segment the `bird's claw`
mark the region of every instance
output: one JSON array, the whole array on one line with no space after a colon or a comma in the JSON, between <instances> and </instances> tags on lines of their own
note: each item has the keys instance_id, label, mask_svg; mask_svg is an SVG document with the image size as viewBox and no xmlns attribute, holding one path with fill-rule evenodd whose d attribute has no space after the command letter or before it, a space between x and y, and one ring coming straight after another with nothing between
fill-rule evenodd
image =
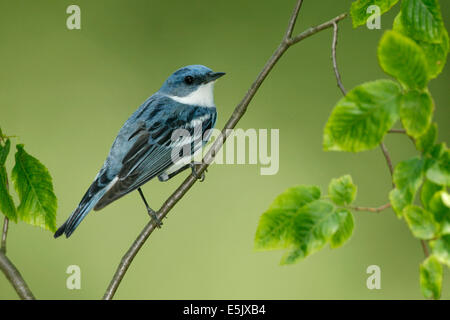
<instances>
[{"instance_id":1,"label":"bird's claw","mask_svg":"<svg viewBox=\"0 0 450 320\"><path fill-rule=\"evenodd\" d=\"M201 162L191 162L190 165L192 171L192 175L201 182L203 182L205 179L205 172L207 172L207 169L205 169L205 171L200 174L198 174L197 169L197 164L198 166L202 164Z\"/></svg>"},{"instance_id":2,"label":"bird's claw","mask_svg":"<svg viewBox=\"0 0 450 320\"><path fill-rule=\"evenodd\" d=\"M162 224L163 224L161 220L158 217L155 211L150 208L148 208L148 214L150 215L151 219L151 220L155 225L157 228L161 228Z\"/></svg>"}]
</instances>

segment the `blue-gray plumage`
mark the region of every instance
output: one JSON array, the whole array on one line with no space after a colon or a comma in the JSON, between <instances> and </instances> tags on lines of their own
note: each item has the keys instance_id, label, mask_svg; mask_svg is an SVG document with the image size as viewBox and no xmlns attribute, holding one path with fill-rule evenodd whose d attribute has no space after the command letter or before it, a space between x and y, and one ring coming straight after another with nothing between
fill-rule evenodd
<instances>
[{"instance_id":1,"label":"blue-gray plumage","mask_svg":"<svg viewBox=\"0 0 450 320\"><path fill-rule=\"evenodd\" d=\"M63 234L69 237L88 213L93 209L99 210L121 197L138 188L153 178L158 177L163 181L168 180L178 164L173 158L172 152L176 147L180 149L180 142L176 143L172 136L177 129L184 129L193 137L195 129L200 127L203 133L215 125L217 114L213 97L213 86L215 81L225 73L215 72L203 65L192 65L180 69L173 73L164 83L160 90L150 97L133 113L120 130L111 148L108 156L102 168L76 208L67 220L55 233L55 238ZM192 154L203 146L188 139L184 142L190 149Z\"/></svg>"}]
</instances>

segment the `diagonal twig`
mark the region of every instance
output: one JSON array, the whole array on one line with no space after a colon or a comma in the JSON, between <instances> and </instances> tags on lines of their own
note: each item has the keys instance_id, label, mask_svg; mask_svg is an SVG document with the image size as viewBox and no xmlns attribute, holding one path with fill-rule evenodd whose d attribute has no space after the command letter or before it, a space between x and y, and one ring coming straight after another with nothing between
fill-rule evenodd
<instances>
[{"instance_id":1,"label":"diagonal twig","mask_svg":"<svg viewBox=\"0 0 450 320\"><path fill-rule=\"evenodd\" d=\"M35 298L33 294L29 288L27 284L18 270L1 249L0 252L0 268L15 290L21 299L28 300L34 300Z\"/></svg>"},{"instance_id":2,"label":"diagonal twig","mask_svg":"<svg viewBox=\"0 0 450 320\"><path fill-rule=\"evenodd\" d=\"M391 158L387 148L383 141L380 143L380 147L384 156L391 175L391 179L393 178L394 170ZM395 184L392 180L392 184L395 189Z\"/></svg>"},{"instance_id":3,"label":"diagonal twig","mask_svg":"<svg viewBox=\"0 0 450 320\"><path fill-rule=\"evenodd\" d=\"M249 89L235 109L222 130L221 134L214 142L204 157L203 162L197 169L197 174L201 175L207 168L212 161L230 133L245 113L249 104L257 92L261 85L277 62L288 49L293 45L321 31L331 27L336 23L345 18L347 14L342 14L320 25L312 27L292 38L293 31L303 0L298 0L289 21L287 30L280 44L273 54L266 63ZM110 283L103 297L108 300L113 298L116 291L134 258L155 228L154 222L150 221L143 229L131 246L122 258ZM158 219L162 220L183 197L195 183L198 180L190 174L184 181L163 204L157 213Z\"/></svg>"},{"instance_id":4,"label":"diagonal twig","mask_svg":"<svg viewBox=\"0 0 450 320\"><path fill-rule=\"evenodd\" d=\"M6 255L6 243L9 224L9 219L5 216L2 231L0 253L0 269L4 274L15 290L21 299L28 300L34 300L35 298L33 294L29 288L27 284L18 270L12 262Z\"/></svg>"},{"instance_id":5,"label":"diagonal twig","mask_svg":"<svg viewBox=\"0 0 450 320\"><path fill-rule=\"evenodd\" d=\"M334 22L333 25L333 33L332 52L333 68L335 73L336 81L337 79L337 84L339 87L344 96L347 94L342 82L337 63L336 55L336 51L338 35L338 26L336 22Z\"/></svg>"},{"instance_id":6,"label":"diagonal twig","mask_svg":"<svg viewBox=\"0 0 450 320\"><path fill-rule=\"evenodd\" d=\"M289 21L288 27L285 34L284 39L290 39L292 35L299 12L303 3L303 0L298 0L300 1L297 1L296 5L292 13L291 17Z\"/></svg>"}]
</instances>

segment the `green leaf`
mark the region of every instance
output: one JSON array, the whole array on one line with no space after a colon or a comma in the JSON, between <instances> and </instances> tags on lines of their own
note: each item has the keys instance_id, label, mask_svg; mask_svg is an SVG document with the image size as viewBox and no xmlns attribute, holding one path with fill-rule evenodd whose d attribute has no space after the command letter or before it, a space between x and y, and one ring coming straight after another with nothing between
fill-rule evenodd
<instances>
[{"instance_id":1,"label":"green leaf","mask_svg":"<svg viewBox=\"0 0 450 320\"><path fill-rule=\"evenodd\" d=\"M256 250L287 249L281 260L280 264L290 264L304 258L320 249L330 240L332 247L337 247L343 244L351 235L353 228L353 217L349 211L345 209L334 210L334 206L329 202L320 200L320 190L314 186L298 186L288 189L277 197L269 208L260 218L254 241ZM345 186L347 187L348 181L344 178Z\"/></svg>"},{"instance_id":2,"label":"green leaf","mask_svg":"<svg viewBox=\"0 0 450 320\"><path fill-rule=\"evenodd\" d=\"M408 190L405 190L401 191L397 189L394 189L390 191L389 195L389 199L393 209L399 219L403 217L403 210L405 207L413 202L413 197L412 193Z\"/></svg>"},{"instance_id":3,"label":"green leaf","mask_svg":"<svg viewBox=\"0 0 450 320\"><path fill-rule=\"evenodd\" d=\"M430 242L430 244L433 254L441 263L446 264L449 268L450 266L450 235L445 235L438 239Z\"/></svg>"},{"instance_id":4,"label":"green leaf","mask_svg":"<svg viewBox=\"0 0 450 320\"><path fill-rule=\"evenodd\" d=\"M291 264L315 252L323 247L337 230L339 226L338 218L332 205L328 202L317 200L307 204L299 209L294 219L293 228L293 237L291 249L282 257L281 264Z\"/></svg>"},{"instance_id":5,"label":"green leaf","mask_svg":"<svg viewBox=\"0 0 450 320\"><path fill-rule=\"evenodd\" d=\"M425 172L435 164L438 162L438 161L443 155L447 148L446 144L444 141L443 143L439 143L432 146L427 153L424 158L425 162L424 169Z\"/></svg>"},{"instance_id":6,"label":"green leaf","mask_svg":"<svg viewBox=\"0 0 450 320\"><path fill-rule=\"evenodd\" d=\"M10 141L8 138L3 146L0 143L0 212L4 214L7 218L15 222L17 221L17 217L16 208L13 200L9 192L8 178L5 166L5 163L10 150Z\"/></svg>"},{"instance_id":7,"label":"green leaf","mask_svg":"<svg viewBox=\"0 0 450 320\"><path fill-rule=\"evenodd\" d=\"M421 48L424 52L427 59L428 73L429 79L433 79L437 77L442 71L446 63L449 50L449 36L447 31L444 27L441 38L442 38L441 43L430 43L423 41L416 41Z\"/></svg>"},{"instance_id":8,"label":"green leaf","mask_svg":"<svg viewBox=\"0 0 450 320\"><path fill-rule=\"evenodd\" d=\"M53 190L52 180L48 171L44 165L35 158L30 155L24 150L23 145L16 145L17 151L15 155L15 165L12 172L12 177L15 188L19 196L21 202L18 208L18 215L20 219L27 223L47 229L53 232L56 230L56 214L57 200Z\"/></svg>"},{"instance_id":9,"label":"green leaf","mask_svg":"<svg viewBox=\"0 0 450 320\"><path fill-rule=\"evenodd\" d=\"M288 248L292 241L292 228L293 220L299 208L311 202L320 198L320 189L314 186L301 186L303 185L289 188L275 199L268 210L261 216L256 233L254 242L255 250L268 250Z\"/></svg>"},{"instance_id":10,"label":"green leaf","mask_svg":"<svg viewBox=\"0 0 450 320\"><path fill-rule=\"evenodd\" d=\"M392 206L398 217L402 217L404 207L410 204L414 201L415 195L422 182L424 161L418 157L415 157L408 160L403 161L397 164L394 171L393 180L396 186L396 188L390 192L389 196Z\"/></svg>"},{"instance_id":11,"label":"green leaf","mask_svg":"<svg viewBox=\"0 0 450 320\"><path fill-rule=\"evenodd\" d=\"M433 164L427 169L426 173L426 177L433 182L437 184L446 186L450 185L450 150L444 146L443 146L438 155Z\"/></svg>"},{"instance_id":12,"label":"green leaf","mask_svg":"<svg viewBox=\"0 0 450 320\"><path fill-rule=\"evenodd\" d=\"M261 216L256 233L254 242L255 246L255 250L266 250L283 249L288 247L292 241L292 231L293 217L295 216L295 212L284 211L279 209L274 209L266 212Z\"/></svg>"},{"instance_id":13,"label":"green leaf","mask_svg":"<svg viewBox=\"0 0 450 320\"><path fill-rule=\"evenodd\" d=\"M422 204L426 209L430 209L430 202L435 193L439 191L443 190L444 187L436 184L432 182L427 179L426 178L422 186L421 195L421 200Z\"/></svg>"},{"instance_id":14,"label":"green leaf","mask_svg":"<svg viewBox=\"0 0 450 320\"><path fill-rule=\"evenodd\" d=\"M12 221L17 222L17 217L16 208L13 200L10 194L8 189L7 178L7 174L6 170L4 166L0 166L0 212L4 214L6 217Z\"/></svg>"},{"instance_id":15,"label":"green leaf","mask_svg":"<svg viewBox=\"0 0 450 320\"><path fill-rule=\"evenodd\" d=\"M439 223L440 227L440 232L443 234L450 234L450 196L444 189L435 193L431 199L429 203L429 210L434 214L435 220Z\"/></svg>"},{"instance_id":16,"label":"green leaf","mask_svg":"<svg viewBox=\"0 0 450 320\"><path fill-rule=\"evenodd\" d=\"M421 47L425 54L427 62L428 70L428 75L429 79L436 78L442 71L446 63L447 57L449 50L449 39L448 32L443 25L442 30L441 41L438 43L432 43L425 41L421 41L419 37L417 38L413 31L409 30L403 26L401 15L400 12L396 17L394 21L394 25L393 30L403 34L415 40L417 44Z\"/></svg>"},{"instance_id":17,"label":"green leaf","mask_svg":"<svg viewBox=\"0 0 450 320\"><path fill-rule=\"evenodd\" d=\"M425 210L418 206L413 205L409 205L403 209L403 213L410 229L414 236L420 239L428 240L434 238L437 234L438 230L438 226L434 218L433 214Z\"/></svg>"},{"instance_id":18,"label":"green leaf","mask_svg":"<svg viewBox=\"0 0 450 320\"><path fill-rule=\"evenodd\" d=\"M354 28L358 27L358 26L366 24L367 20L372 13L367 13L367 8L372 5L377 5L380 9L380 14L383 14L391 9L399 0L359 0L353 2L351 6L350 12L352 19Z\"/></svg>"},{"instance_id":19,"label":"green leaf","mask_svg":"<svg viewBox=\"0 0 450 320\"><path fill-rule=\"evenodd\" d=\"M283 265L293 264L301 260L306 257L306 255L302 248L292 245L290 249L284 253L280 261L280 264Z\"/></svg>"},{"instance_id":20,"label":"green leaf","mask_svg":"<svg viewBox=\"0 0 450 320\"><path fill-rule=\"evenodd\" d=\"M357 152L371 149L379 145L386 133L398 119L399 108L401 97L401 90L397 83L389 80L379 80L377 81L365 83L353 89L343 98L338 103L334 109L328 121L324 130L324 139L323 146L325 150L346 151Z\"/></svg>"},{"instance_id":21,"label":"green leaf","mask_svg":"<svg viewBox=\"0 0 450 320\"><path fill-rule=\"evenodd\" d=\"M433 122L428 128L425 133L420 136L416 139L416 146L418 150L425 154L426 154L430 151L434 144L436 140L437 136L437 125Z\"/></svg>"},{"instance_id":22,"label":"green leaf","mask_svg":"<svg viewBox=\"0 0 450 320\"><path fill-rule=\"evenodd\" d=\"M415 138L419 137L426 132L431 122L434 106L431 96L425 92L420 92L413 90L406 93L403 97L400 109L400 115L403 126L409 135Z\"/></svg>"},{"instance_id":23,"label":"green leaf","mask_svg":"<svg viewBox=\"0 0 450 320\"><path fill-rule=\"evenodd\" d=\"M426 87L428 80L428 74L426 57L423 51L415 41L395 31L386 31L380 41L378 48L378 57L380 65L385 72L398 80L407 87L413 89L422 89Z\"/></svg>"},{"instance_id":24,"label":"green leaf","mask_svg":"<svg viewBox=\"0 0 450 320\"><path fill-rule=\"evenodd\" d=\"M297 211L301 207L308 203L320 198L321 193L319 188L315 186L308 186L300 185L293 187L289 188L277 197L270 206L269 210L280 209L290 211Z\"/></svg>"},{"instance_id":25,"label":"green leaf","mask_svg":"<svg viewBox=\"0 0 450 320\"><path fill-rule=\"evenodd\" d=\"M356 196L357 188L353 183L352 179L350 175L345 175L339 178L332 179L328 187L328 192L331 199L335 204L340 205L346 205L351 204L354 200Z\"/></svg>"},{"instance_id":26,"label":"green leaf","mask_svg":"<svg viewBox=\"0 0 450 320\"><path fill-rule=\"evenodd\" d=\"M401 8L401 20L404 27L407 31L407 35L414 39L432 43L437 43L441 42L441 37L443 26L443 21L438 0L403 0Z\"/></svg>"},{"instance_id":27,"label":"green leaf","mask_svg":"<svg viewBox=\"0 0 450 320\"><path fill-rule=\"evenodd\" d=\"M351 236L353 232L354 226L354 219L352 213L346 209L340 208L336 210L336 214L338 219L338 223L339 225L337 231L333 235L330 240L330 244L331 248L336 248L342 246Z\"/></svg>"},{"instance_id":28,"label":"green leaf","mask_svg":"<svg viewBox=\"0 0 450 320\"><path fill-rule=\"evenodd\" d=\"M420 266L420 282L421 288L423 295L427 298L439 299L441 293L442 281L442 274L443 272L442 267L437 258L433 255L430 255Z\"/></svg>"},{"instance_id":29,"label":"green leaf","mask_svg":"<svg viewBox=\"0 0 450 320\"><path fill-rule=\"evenodd\" d=\"M396 188L401 189L399 190L408 189L415 191L421 186L422 178L423 160L418 157L413 157L413 158L403 161L397 164L394 171L393 180L396 185Z\"/></svg>"},{"instance_id":30,"label":"green leaf","mask_svg":"<svg viewBox=\"0 0 450 320\"><path fill-rule=\"evenodd\" d=\"M401 13L402 12L398 13L394 19L393 26L393 30L404 35L408 36L407 31L403 25L401 17Z\"/></svg>"},{"instance_id":31,"label":"green leaf","mask_svg":"<svg viewBox=\"0 0 450 320\"><path fill-rule=\"evenodd\" d=\"M0 166L4 166L8 155L10 151L10 140L8 139L7 138L3 146L2 145L0 142Z\"/></svg>"}]
</instances>

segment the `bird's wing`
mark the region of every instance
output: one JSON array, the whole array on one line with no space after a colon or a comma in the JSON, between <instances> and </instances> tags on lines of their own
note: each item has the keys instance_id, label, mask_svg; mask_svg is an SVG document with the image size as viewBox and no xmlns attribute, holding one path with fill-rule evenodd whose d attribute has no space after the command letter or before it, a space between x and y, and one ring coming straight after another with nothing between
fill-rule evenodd
<instances>
[{"instance_id":1,"label":"bird's wing","mask_svg":"<svg viewBox=\"0 0 450 320\"><path fill-rule=\"evenodd\" d=\"M123 158L116 181L95 206L94 210L99 210L113 201L134 190L161 173L174 164L173 153L188 147L191 155L202 146L202 134L213 127L216 119L215 109L211 108L195 107L175 102L170 99L157 113L154 108L150 114L144 114L136 123L140 122L135 131L129 134L128 141L133 141ZM174 132L179 129L184 129L186 134L189 132L189 138L173 140ZM200 136L198 138L198 132L201 128ZM148 115L152 119L145 119Z\"/></svg>"}]
</instances>

